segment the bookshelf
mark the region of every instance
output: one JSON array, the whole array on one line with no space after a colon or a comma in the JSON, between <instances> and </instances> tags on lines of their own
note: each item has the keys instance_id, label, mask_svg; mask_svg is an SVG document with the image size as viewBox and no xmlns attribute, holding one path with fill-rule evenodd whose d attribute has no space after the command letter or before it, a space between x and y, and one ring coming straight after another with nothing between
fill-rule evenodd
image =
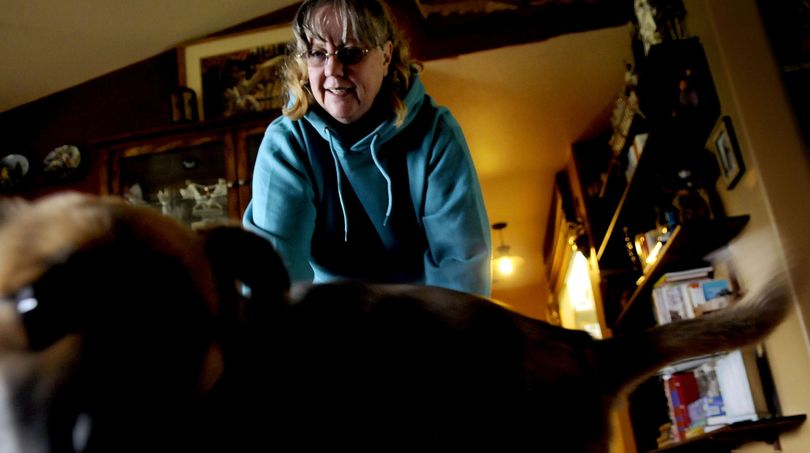
<instances>
[{"instance_id":1,"label":"bookshelf","mask_svg":"<svg viewBox=\"0 0 810 453\"><path fill-rule=\"evenodd\" d=\"M637 281L639 283L628 300L623 305L613 326L614 331L621 331L623 327L649 322L649 319L638 319L643 315L641 311L650 307L644 305L648 300L653 285L668 269L683 269L705 265L705 261L698 257L703 257L726 244L739 234L751 218L746 215L714 219L710 219L676 227L669 239L660 252L660 258L653 264L646 268ZM645 314L652 315L648 309Z\"/></svg>"},{"instance_id":2,"label":"bookshelf","mask_svg":"<svg viewBox=\"0 0 810 453\"><path fill-rule=\"evenodd\" d=\"M583 221L590 247L593 284L597 301L604 316L603 330L610 336L656 326L652 296L655 284L664 274L709 265L707 258L711 253L726 246L744 231L750 220L750 215L727 216L715 188L719 172L715 159L705 148L706 138L722 113L701 42L695 37L667 40L644 49L634 35L632 74L628 73L627 84L618 96L610 126L602 133L572 145L572 160L566 168L576 211L574 217ZM759 440L773 442L780 433L794 428L804 422L805 415L780 416L770 382L758 375L768 373L766 359L760 359L752 348L757 366L745 368L742 374L754 373L750 390L763 389L767 415L758 410L754 420L738 421L677 442L658 443L662 425L673 420L661 374L642 383L628 398L629 418L638 451L717 452L730 451L743 443ZM661 373L688 372L718 357L697 357ZM692 90L691 97L685 95L684 86Z\"/></svg>"}]
</instances>

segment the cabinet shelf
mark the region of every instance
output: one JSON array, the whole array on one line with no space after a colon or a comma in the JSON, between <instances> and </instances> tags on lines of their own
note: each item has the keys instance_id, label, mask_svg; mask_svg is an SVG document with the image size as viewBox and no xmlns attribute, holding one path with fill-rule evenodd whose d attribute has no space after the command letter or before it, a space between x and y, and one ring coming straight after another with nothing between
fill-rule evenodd
<instances>
[{"instance_id":1,"label":"cabinet shelf","mask_svg":"<svg viewBox=\"0 0 810 453\"><path fill-rule=\"evenodd\" d=\"M794 429L801 425L807 419L805 414L788 416L774 417L753 421L746 421L738 422L688 440L653 450L649 453L665 452L670 453L702 453L711 452L716 453L729 452L745 443L753 441L760 441L774 444L780 434Z\"/></svg>"},{"instance_id":2,"label":"cabinet shelf","mask_svg":"<svg viewBox=\"0 0 810 453\"><path fill-rule=\"evenodd\" d=\"M279 114L276 110L254 115L242 115L210 121L181 124L147 130L101 140L94 145L101 157L99 193L123 196L131 202L152 207L194 228L202 227L241 219L251 196L251 178L259 145L269 122Z\"/></svg>"},{"instance_id":3,"label":"cabinet shelf","mask_svg":"<svg viewBox=\"0 0 810 453\"><path fill-rule=\"evenodd\" d=\"M749 221L750 216L746 215L737 216L693 222L676 227L666 245L662 248L658 260L646 269L632 295L624 305L615 322L614 329L620 330L630 319L641 315L645 306L640 300L646 300L655 282L666 272L701 265L704 257L713 251L725 245L739 234ZM652 311L648 309L650 317Z\"/></svg>"}]
</instances>

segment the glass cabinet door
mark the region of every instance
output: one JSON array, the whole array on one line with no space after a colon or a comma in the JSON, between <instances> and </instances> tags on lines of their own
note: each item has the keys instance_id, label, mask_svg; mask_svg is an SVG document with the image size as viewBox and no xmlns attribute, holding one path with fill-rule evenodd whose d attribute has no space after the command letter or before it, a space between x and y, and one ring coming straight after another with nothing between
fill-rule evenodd
<instances>
[{"instance_id":1,"label":"glass cabinet door","mask_svg":"<svg viewBox=\"0 0 810 453\"><path fill-rule=\"evenodd\" d=\"M239 216L243 214L252 196L252 180L253 172L259 147L263 138L267 126L267 122L260 122L243 128L237 131L235 140L236 144L239 202Z\"/></svg>"},{"instance_id":2,"label":"glass cabinet door","mask_svg":"<svg viewBox=\"0 0 810 453\"><path fill-rule=\"evenodd\" d=\"M195 229L226 222L240 216L238 195L233 188L236 175L234 153L230 134L222 133L191 136L127 147L119 149L112 161L112 192L122 196L131 203L151 206Z\"/></svg>"}]
</instances>

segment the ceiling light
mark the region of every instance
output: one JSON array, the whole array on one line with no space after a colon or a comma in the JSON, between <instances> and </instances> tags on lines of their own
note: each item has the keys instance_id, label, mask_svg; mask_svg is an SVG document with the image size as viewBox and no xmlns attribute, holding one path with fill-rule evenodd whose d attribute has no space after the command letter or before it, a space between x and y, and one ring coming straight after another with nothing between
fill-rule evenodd
<instances>
[{"instance_id":1,"label":"ceiling light","mask_svg":"<svg viewBox=\"0 0 810 453\"><path fill-rule=\"evenodd\" d=\"M506 277L514 273L519 266L523 263L523 259L521 257L510 254L510 246L505 243L503 237L503 229L507 227L507 222L499 222L492 225L492 228L499 232L500 243L495 250L492 262L493 268L497 274Z\"/></svg>"}]
</instances>

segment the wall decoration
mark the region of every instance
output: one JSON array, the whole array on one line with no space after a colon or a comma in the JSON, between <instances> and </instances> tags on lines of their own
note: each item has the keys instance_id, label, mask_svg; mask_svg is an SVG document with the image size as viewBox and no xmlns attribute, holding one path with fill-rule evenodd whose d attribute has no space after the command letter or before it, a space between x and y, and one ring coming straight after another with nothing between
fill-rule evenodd
<instances>
[{"instance_id":1,"label":"wall decoration","mask_svg":"<svg viewBox=\"0 0 810 453\"><path fill-rule=\"evenodd\" d=\"M9 154L0 159L0 190L12 189L18 186L25 179L29 172L30 168L29 161L24 155L18 154Z\"/></svg>"},{"instance_id":2,"label":"wall decoration","mask_svg":"<svg viewBox=\"0 0 810 453\"><path fill-rule=\"evenodd\" d=\"M730 118L727 116L722 116L719 120L707 140L706 147L714 153L717 159L719 165L721 178L725 181L727 190L731 190L737 184L745 171L745 167L741 152L736 138Z\"/></svg>"},{"instance_id":3,"label":"wall decoration","mask_svg":"<svg viewBox=\"0 0 810 453\"><path fill-rule=\"evenodd\" d=\"M43 160L42 170L44 175L47 180L55 182L62 181L73 175L80 167L82 160L81 152L75 145L63 145L53 149L47 154Z\"/></svg>"},{"instance_id":4,"label":"wall decoration","mask_svg":"<svg viewBox=\"0 0 810 453\"><path fill-rule=\"evenodd\" d=\"M196 92L200 119L213 119L251 112L259 112L282 107L283 99L279 69L289 52L289 44L294 40L291 28L286 25L267 28L231 35L206 39L178 47L178 61L179 85L188 87Z\"/></svg>"}]
</instances>

